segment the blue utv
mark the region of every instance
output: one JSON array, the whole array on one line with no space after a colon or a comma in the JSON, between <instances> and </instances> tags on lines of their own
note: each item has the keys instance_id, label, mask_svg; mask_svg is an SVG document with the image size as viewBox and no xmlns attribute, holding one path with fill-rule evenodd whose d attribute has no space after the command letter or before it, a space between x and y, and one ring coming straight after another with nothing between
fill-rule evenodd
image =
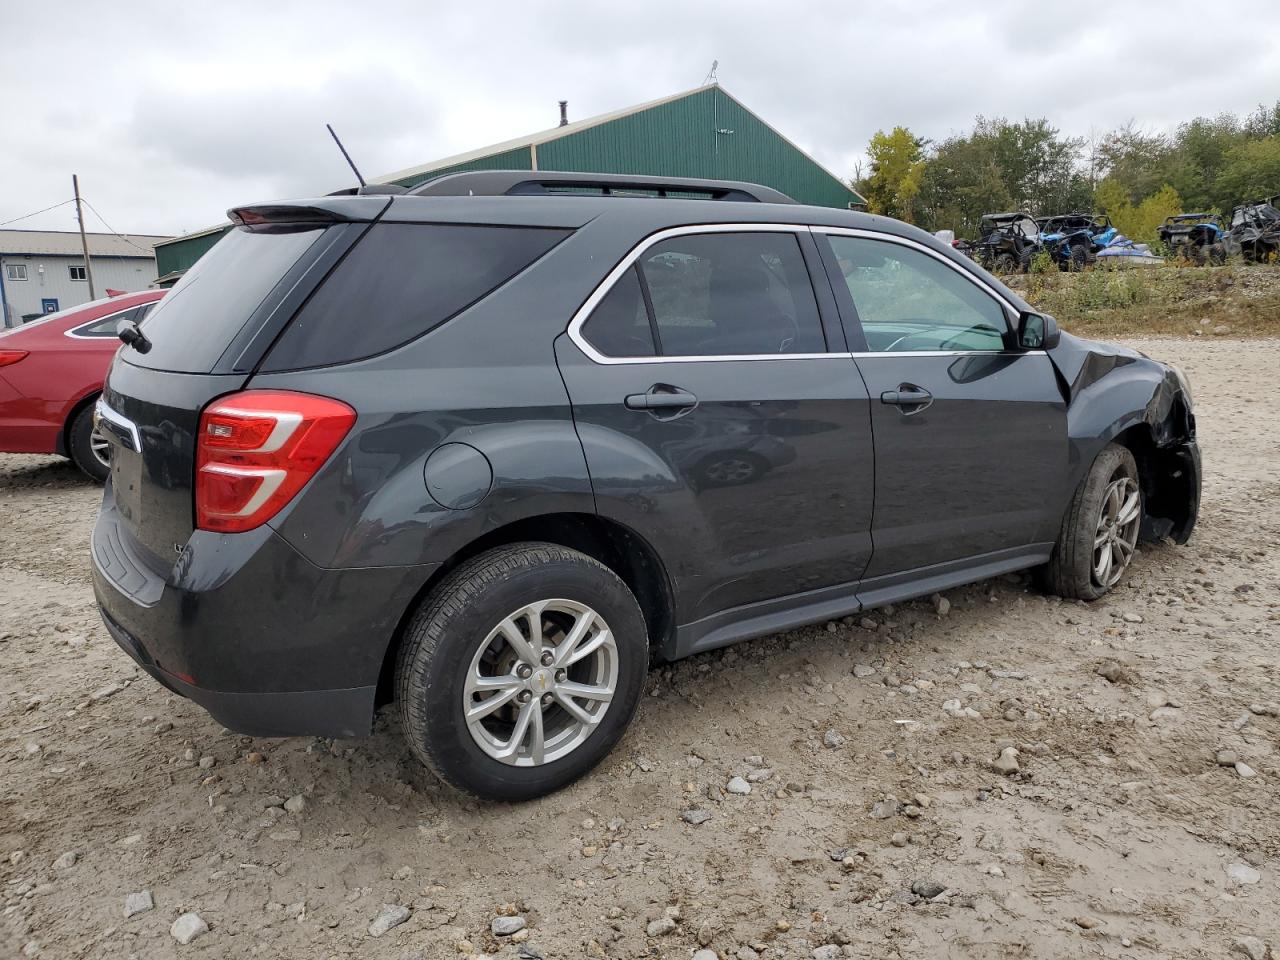
<instances>
[{"instance_id":1,"label":"blue utv","mask_svg":"<svg viewBox=\"0 0 1280 960\"><path fill-rule=\"evenodd\" d=\"M1118 232L1105 215L1080 214L1067 214L1039 218L1040 243L1061 270L1078 271L1095 262L1097 252L1110 244L1115 238Z\"/></svg>"}]
</instances>

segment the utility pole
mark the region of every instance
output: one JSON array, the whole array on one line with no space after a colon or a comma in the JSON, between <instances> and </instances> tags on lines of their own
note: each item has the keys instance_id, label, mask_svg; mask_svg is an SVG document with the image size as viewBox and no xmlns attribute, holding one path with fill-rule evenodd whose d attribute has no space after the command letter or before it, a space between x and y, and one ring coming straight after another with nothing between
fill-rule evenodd
<instances>
[{"instance_id":1,"label":"utility pole","mask_svg":"<svg viewBox=\"0 0 1280 960\"><path fill-rule=\"evenodd\" d=\"M90 300L96 299L93 276L84 224L81 198L78 183L78 176L73 174L73 187L77 217L82 245L86 275L89 290Z\"/></svg>"}]
</instances>

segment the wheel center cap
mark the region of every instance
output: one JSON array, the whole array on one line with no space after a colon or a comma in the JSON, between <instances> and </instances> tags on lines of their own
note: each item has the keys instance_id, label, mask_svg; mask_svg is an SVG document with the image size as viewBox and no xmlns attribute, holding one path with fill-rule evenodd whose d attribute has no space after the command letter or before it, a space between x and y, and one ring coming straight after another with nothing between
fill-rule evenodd
<instances>
[{"instance_id":1,"label":"wheel center cap","mask_svg":"<svg viewBox=\"0 0 1280 960\"><path fill-rule=\"evenodd\" d=\"M555 682L554 673L549 669L545 668L541 668L534 671L528 681L529 689L537 695L541 695L550 691L555 687Z\"/></svg>"}]
</instances>

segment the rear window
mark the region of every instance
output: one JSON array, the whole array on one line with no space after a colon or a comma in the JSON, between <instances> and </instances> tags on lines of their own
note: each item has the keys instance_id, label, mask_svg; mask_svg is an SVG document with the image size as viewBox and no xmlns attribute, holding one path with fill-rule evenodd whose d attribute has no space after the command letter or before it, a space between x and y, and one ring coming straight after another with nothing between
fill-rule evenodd
<instances>
[{"instance_id":1,"label":"rear window","mask_svg":"<svg viewBox=\"0 0 1280 960\"><path fill-rule=\"evenodd\" d=\"M257 233L239 228L230 231L193 265L141 324L153 348L145 354L126 348L125 355L129 363L154 369L181 372L208 372L273 288L322 233L322 228Z\"/></svg>"},{"instance_id":2,"label":"rear window","mask_svg":"<svg viewBox=\"0 0 1280 960\"><path fill-rule=\"evenodd\" d=\"M418 337L452 318L511 279L566 237L570 230L493 226L403 224L376 224L328 277L287 328L269 354L263 369L275 371L351 362L391 350Z\"/></svg>"}]
</instances>

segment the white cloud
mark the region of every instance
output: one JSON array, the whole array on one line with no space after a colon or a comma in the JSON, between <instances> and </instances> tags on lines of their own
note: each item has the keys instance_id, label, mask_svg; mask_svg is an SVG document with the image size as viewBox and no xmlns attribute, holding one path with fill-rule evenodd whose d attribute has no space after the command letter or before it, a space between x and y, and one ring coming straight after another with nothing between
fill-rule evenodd
<instances>
[{"instance_id":1,"label":"white cloud","mask_svg":"<svg viewBox=\"0 0 1280 960\"><path fill-rule=\"evenodd\" d=\"M374 176L555 125L558 99L568 99L575 119L666 95L698 84L715 58L725 87L837 173L849 174L875 129L901 124L935 140L970 127L974 116L1044 116L1068 133L1083 135L1133 121L1148 129L1168 129L1194 115L1246 111L1280 93L1280 57L1266 56L1265 37L1278 35L1280 8L1266 3L1217 4L1209 16L1203 0L1095 6L1068 16L1059 4L915 2L785 4L726 0L644 8L588 1L426 4L420 2L187 4L72 1L59 4L56 22L36 4L6 10L0 80L6 103L6 145L0 153L0 222L69 197L71 172L80 173L84 192L118 230L179 233L212 224L232 204L328 191L352 181L322 124L333 122L366 176ZM71 229L67 207L14 226Z\"/></svg>"}]
</instances>

